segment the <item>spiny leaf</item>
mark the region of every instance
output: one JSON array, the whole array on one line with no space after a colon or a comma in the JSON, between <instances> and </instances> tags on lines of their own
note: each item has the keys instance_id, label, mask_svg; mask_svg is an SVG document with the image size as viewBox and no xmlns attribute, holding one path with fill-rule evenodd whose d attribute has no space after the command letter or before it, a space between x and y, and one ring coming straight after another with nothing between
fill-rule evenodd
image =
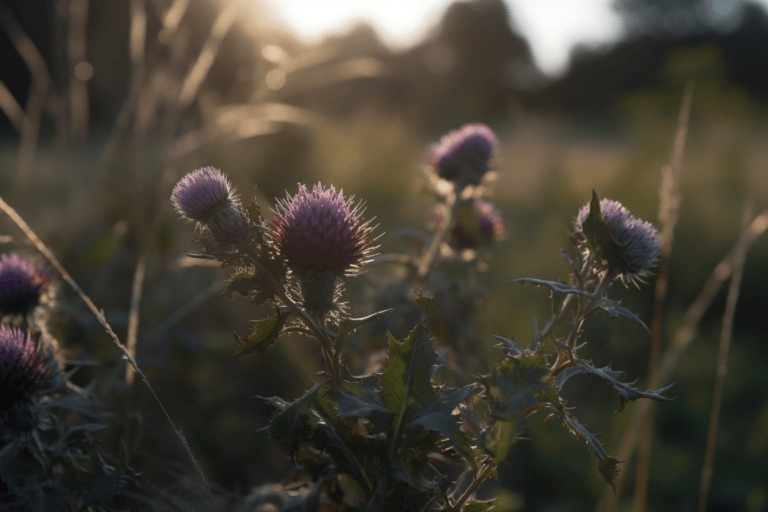
<instances>
[{"instance_id":1,"label":"spiny leaf","mask_svg":"<svg viewBox=\"0 0 768 512\"><path fill-rule=\"evenodd\" d=\"M429 335L427 324L427 312L418 324L403 342L397 341L388 331L389 349L387 366L381 377L382 389L381 393L388 409L393 412L399 417L405 413L407 408L414 405L418 406L435 398L436 394L431 382L437 355ZM420 296L423 302L430 300Z\"/></svg>"},{"instance_id":2,"label":"spiny leaf","mask_svg":"<svg viewBox=\"0 0 768 512\"><path fill-rule=\"evenodd\" d=\"M259 352L263 353L270 348L280 333L287 318L278 311L275 316L259 320L250 321L249 324L253 326L253 331L247 338L234 334L238 344L236 351L231 357L231 359L237 358L250 353Z\"/></svg>"},{"instance_id":3,"label":"spiny leaf","mask_svg":"<svg viewBox=\"0 0 768 512\"><path fill-rule=\"evenodd\" d=\"M489 453L494 464L498 465L506 459L510 449L515 441L519 426L519 420L514 419L500 419L495 422L487 433L483 435L482 442L483 448Z\"/></svg>"},{"instance_id":4,"label":"spiny leaf","mask_svg":"<svg viewBox=\"0 0 768 512\"><path fill-rule=\"evenodd\" d=\"M424 408L415 413L415 418L406 426L411 427L420 426L427 430L437 432L450 440L454 448L459 453L466 459L475 471L477 467L473 450L467 441L466 436L461 430L457 420L459 416L454 416L453 411L468 397L482 391L482 386L471 384L458 389L442 390L440 396L430 404L424 404Z\"/></svg>"},{"instance_id":5,"label":"spiny leaf","mask_svg":"<svg viewBox=\"0 0 768 512\"><path fill-rule=\"evenodd\" d=\"M639 324L650 334L651 334L649 329L643 321L635 314L628 309L622 306L616 301L605 298L599 301L596 305L596 307L605 312L612 318L618 318L622 316L633 320Z\"/></svg>"},{"instance_id":6,"label":"spiny leaf","mask_svg":"<svg viewBox=\"0 0 768 512\"><path fill-rule=\"evenodd\" d=\"M339 332L336 339L336 346L337 348L341 347L345 338L365 324L378 319L393 312L394 308L380 311L361 318L350 318L344 319L339 329Z\"/></svg>"},{"instance_id":7,"label":"spiny leaf","mask_svg":"<svg viewBox=\"0 0 768 512\"><path fill-rule=\"evenodd\" d=\"M268 431L271 436L280 440L291 452L291 456L295 457L295 451L298 445L300 430L309 414L320 390L329 385L329 381L323 381L316 384L301 397L292 403L288 403L276 397L270 398L256 396L278 409L277 413L273 416L269 425L257 431Z\"/></svg>"},{"instance_id":8,"label":"spiny leaf","mask_svg":"<svg viewBox=\"0 0 768 512\"><path fill-rule=\"evenodd\" d=\"M516 418L526 410L538 403L535 395L536 391L548 388L548 371L544 357L540 355L521 355L523 356L509 358L493 366L490 373L482 377L482 381L486 389L486 394L492 408L492 413L495 417L505 419Z\"/></svg>"},{"instance_id":9,"label":"spiny leaf","mask_svg":"<svg viewBox=\"0 0 768 512\"><path fill-rule=\"evenodd\" d=\"M485 512L489 510L493 509L495 503L498 498L492 498L494 499L480 501L472 500L466 503L462 509L462 512Z\"/></svg>"},{"instance_id":10,"label":"spiny leaf","mask_svg":"<svg viewBox=\"0 0 768 512\"><path fill-rule=\"evenodd\" d=\"M612 237L615 227L606 223L601 213L600 202L595 191L593 190L590 205L590 212L582 224L582 229L588 243L598 258L605 259L606 255L612 252L615 252L616 244Z\"/></svg>"},{"instance_id":11,"label":"spiny leaf","mask_svg":"<svg viewBox=\"0 0 768 512\"><path fill-rule=\"evenodd\" d=\"M261 305L275 296L275 292L270 285L270 281L266 272L262 271L256 271L253 267L237 269L239 270L231 276L231 281L226 287L225 292L232 300L237 294L246 297L252 296L252 302Z\"/></svg>"},{"instance_id":12,"label":"spiny leaf","mask_svg":"<svg viewBox=\"0 0 768 512\"><path fill-rule=\"evenodd\" d=\"M625 461L620 461L608 455L608 454L594 435L592 434L576 420L561 409L559 414L563 422L578 439L588 445L599 459L598 469L600 473L612 489L615 497L617 490L617 482L619 471L618 464Z\"/></svg>"},{"instance_id":13,"label":"spiny leaf","mask_svg":"<svg viewBox=\"0 0 768 512\"><path fill-rule=\"evenodd\" d=\"M611 370L609 366L602 368L595 368L583 360L578 360L575 362L583 372L590 374L602 380L612 386L620 394L620 403L619 408L616 412L621 412L628 401L633 401L642 398L646 398L661 401L671 401L671 398L665 397L661 394L671 388L674 383L657 390L643 391L634 387L630 384L620 382L619 378L623 372Z\"/></svg>"},{"instance_id":14,"label":"spiny leaf","mask_svg":"<svg viewBox=\"0 0 768 512\"><path fill-rule=\"evenodd\" d=\"M341 388L337 389L338 409L338 415L342 417L369 417L376 412L382 412L388 414L394 414L378 400L378 395L363 387L349 382L344 382Z\"/></svg>"},{"instance_id":15,"label":"spiny leaf","mask_svg":"<svg viewBox=\"0 0 768 512\"><path fill-rule=\"evenodd\" d=\"M535 284L533 285L546 287L552 291L551 300L552 298L552 310L555 315L559 314L566 295L582 295L592 298L591 294L562 282L549 281L532 278L519 278L508 282L508 283Z\"/></svg>"},{"instance_id":16,"label":"spiny leaf","mask_svg":"<svg viewBox=\"0 0 768 512\"><path fill-rule=\"evenodd\" d=\"M493 348L502 348L506 350L507 356L511 357L515 357L523 354L524 350L517 343L510 339L495 335L492 335L492 337L503 342L503 344L498 344Z\"/></svg>"}]
</instances>

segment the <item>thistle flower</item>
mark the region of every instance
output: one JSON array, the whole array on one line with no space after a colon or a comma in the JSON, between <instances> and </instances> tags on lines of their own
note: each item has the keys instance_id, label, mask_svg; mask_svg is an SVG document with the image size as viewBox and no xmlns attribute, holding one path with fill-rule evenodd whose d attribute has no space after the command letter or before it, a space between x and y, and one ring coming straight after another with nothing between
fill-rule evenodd
<instances>
[{"instance_id":1,"label":"thistle flower","mask_svg":"<svg viewBox=\"0 0 768 512\"><path fill-rule=\"evenodd\" d=\"M27 398L32 388L42 380L45 372L45 356L39 349L37 344L31 340L29 334L19 329L13 329L0 325L0 390L0 412L6 411L14 404Z\"/></svg>"},{"instance_id":2,"label":"thistle flower","mask_svg":"<svg viewBox=\"0 0 768 512\"><path fill-rule=\"evenodd\" d=\"M604 199L600 203L600 212L603 219L609 227L610 239L613 243L601 246L598 251L600 257L606 260L610 268L614 269L620 277L631 280L635 277L645 275L657 264L662 245L662 241L657 232L656 228L650 223L634 217L619 201ZM583 225L590 214L590 203L580 209L575 220L575 225L578 232L583 232Z\"/></svg>"},{"instance_id":3,"label":"thistle flower","mask_svg":"<svg viewBox=\"0 0 768 512\"><path fill-rule=\"evenodd\" d=\"M31 263L15 254L0 256L0 314L17 314L28 313L37 305L42 294L50 283L50 276L40 270L35 268Z\"/></svg>"},{"instance_id":4,"label":"thistle flower","mask_svg":"<svg viewBox=\"0 0 768 512\"><path fill-rule=\"evenodd\" d=\"M445 135L433 149L430 159L430 164L437 172L440 177L450 181L477 184L488 169L488 162L498 142L493 131L487 126L483 124L468 124L458 130Z\"/></svg>"},{"instance_id":5,"label":"thistle flower","mask_svg":"<svg viewBox=\"0 0 768 512\"><path fill-rule=\"evenodd\" d=\"M470 204L462 205L458 210L456 216L456 224L451 232L449 242L454 248L461 249L475 248L489 244L503 237L504 233L504 226L500 216L494 205L484 201L475 201ZM443 225L444 216L440 214L433 219L433 225L437 230Z\"/></svg>"},{"instance_id":6,"label":"thistle flower","mask_svg":"<svg viewBox=\"0 0 768 512\"><path fill-rule=\"evenodd\" d=\"M344 197L343 190L337 192L333 186L325 190L319 182L310 193L304 184L300 185L298 193L292 197L288 194L285 200L278 201L276 214L272 219L269 236L275 247L285 258L289 267L296 271L326 270L348 275L357 273L374 244L371 234L372 228L370 222L363 219L363 202L353 206L353 199Z\"/></svg>"},{"instance_id":7,"label":"thistle flower","mask_svg":"<svg viewBox=\"0 0 768 512\"><path fill-rule=\"evenodd\" d=\"M177 212L185 219L198 222L208 227L215 238L222 243L232 243L241 238L248 228L248 223L242 211L235 191L226 176L217 169L210 167L205 167L189 173L180 180L174 188L171 197L172 202Z\"/></svg>"}]
</instances>

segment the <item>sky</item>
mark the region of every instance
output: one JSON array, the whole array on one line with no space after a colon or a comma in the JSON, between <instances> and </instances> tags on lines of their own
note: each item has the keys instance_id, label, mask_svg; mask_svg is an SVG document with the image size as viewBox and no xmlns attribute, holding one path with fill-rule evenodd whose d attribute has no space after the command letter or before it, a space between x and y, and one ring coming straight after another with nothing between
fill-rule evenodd
<instances>
[{"instance_id":1,"label":"sky","mask_svg":"<svg viewBox=\"0 0 768 512\"><path fill-rule=\"evenodd\" d=\"M307 42L315 42L330 34L343 33L361 20L373 25L384 42L393 49L405 49L419 42L439 21L444 11L454 0L266 0L282 22ZM529 41L536 64L547 75L556 76L566 71L570 52L575 44L598 45L614 41L621 33L621 18L611 7L612 0L505 0L512 14L512 25ZM713 9L728 12L739 0L711 0ZM768 5L768 0L759 1Z\"/></svg>"}]
</instances>

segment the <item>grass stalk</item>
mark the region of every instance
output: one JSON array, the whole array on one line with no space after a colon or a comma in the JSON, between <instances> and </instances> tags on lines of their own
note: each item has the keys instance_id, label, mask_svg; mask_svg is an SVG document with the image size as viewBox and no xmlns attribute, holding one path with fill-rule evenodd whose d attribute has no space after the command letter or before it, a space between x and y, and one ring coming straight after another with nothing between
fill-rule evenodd
<instances>
[{"instance_id":1,"label":"grass stalk","mask_svg":"<svg viewBox=\"0 0 768 512\"><path fill-rule=\"evenodd\" d=\"M736 249L733 274L729 285L722 325L716 374L716 378L707 439L700 489L698 508L698 512L705 512L711 485L720 413L722 404L724 385L727 372L728 358L732 337L736 306L738 299L748 245L747 240L748 225L752 214L752 204L749 200L744 209L741 232Z\"/></svg>"}]
</instances>

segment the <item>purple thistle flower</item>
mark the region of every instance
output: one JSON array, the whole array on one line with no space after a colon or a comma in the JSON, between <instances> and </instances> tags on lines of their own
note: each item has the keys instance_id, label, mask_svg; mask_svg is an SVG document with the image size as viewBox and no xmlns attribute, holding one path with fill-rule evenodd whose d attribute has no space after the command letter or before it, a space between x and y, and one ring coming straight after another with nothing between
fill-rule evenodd
<instances>
[{"instance_id":1,"label":"purple thistle flower","mask_svg":"<svg viewBox=\"0 0 768 512\"><path fill-rule=\"evenodd\" d=\"M354 274L364 262L365 255L373 248L374 241L371 237L372 226L362 218L363 204L359 203L353 207L353 198L346 199L343 194L343 190L337 192L333 186L325 190L319 182L310 193L304 184L300 184L298 193L292 197L288 194L285 200L278 201L276 214L272 219L269 236L277 250L286 258L289 267L297 271L324 270L349 274Z\"/></svg>"},{"instance_id":2,"label":"purple thistle flower","mask_svg":"<svg viewBox=\"0 0 768 512\"><path fill-rule=\"evenodd\" d=\"M488 162L497 144L497 140L493 131L487 126L483 124L467 124L458 130L453 131L442 137L439 143L433 148L429 163L438 173L441 178L456 182L466 180L466 183L472 183L477 184L488 169Z\"/></svg>"},{"instance_id":3,"label":"purple thistle flower","mask_svg":"<svg viewBox=\"0 0 768 512\"><path fill-rule=\"evenodd\" d=\"M40 270L35 268L31 263L15 254L0 256L0 314L14 314L27 313L37 305L42 294L50 283L50 276Z\"/></svg>"},{"instance_id":4,"label":"purple thistle flower","mask_svg":"<svg viewBox=\"0 0 768 512\"><path fill-rule=\"evenodd\" d=\"M457 213L456 224L451 233L450 244L458 249L476 248L493 242L502 238L504 234L504 226L498 211L493 204L483 201L476 201L469 205L462 206ZM433 221L434 227L439 228L443 223L445 218L441 215L437 215Z\"/></svg>"},{"instance_id":5,"label":"purple thistle flower","mask_svg":"<svg viewBox=\"0 0 768 512\"><path fill-rule=\"evenodd\" d=\"M174 188L171 197L172 202L176 210L183 218L207 225L216 239L225 243L231 243L236 241L247 231L247 222L241 210L235 191L226 176L217 169L210 167L205 167L189 173L180 180Z\"/></svg>"},{"instance_id":6,"label":"purple thistle flower","mask_svg":"<svg viewBox=\"0 0 768 512\"><path fill-rule=\"evenodd\" d=\"M30 339L29 334L19 329L13 329L0 325L0 390L0 412L8 410L13 404L27 398L30 390L41 381L45 373L46 357L39 349L38 345Z\"/></svg>"},{"instance_id":7,"label":"purple thistle flower","mask_svg":"<svg viewBox=\"0 0 768 512\"><path fill-rule=\"evenodd\" d=\"M651 269L657 265L662 246L662 241L657 232L656 228L650 223L634 217L619 201L604 199L600 203L600 212L605 222L613 227L612 239L616 246L604 256L610 265L618 271L620 276L631 279L635 276L647 274ZM582 225L589 215L591 205L587 204L579 210L575 222L577 231L582 231Z\"/></svg>"}]
</instances>

